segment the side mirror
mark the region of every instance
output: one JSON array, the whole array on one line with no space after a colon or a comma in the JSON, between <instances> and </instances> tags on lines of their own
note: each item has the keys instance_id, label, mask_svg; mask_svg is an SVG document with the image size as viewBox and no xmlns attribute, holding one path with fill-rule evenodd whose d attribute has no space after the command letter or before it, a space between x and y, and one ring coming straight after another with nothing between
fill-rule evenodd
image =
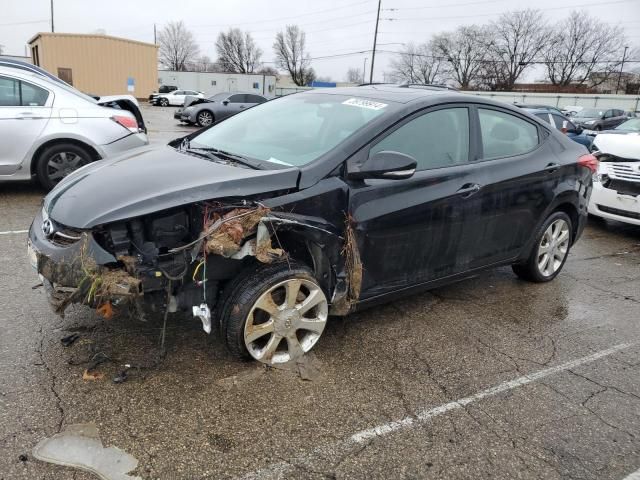
<instances>
[{"instance_id":1,"label":"side mirror","mask_svg":"<svg viewBox=\"0 0 640 480\"><path fill-rule=\"evenodd\" d=\"M417 164L416 160L410 156L399 152L391 151L381 151L372 155L361 165L359 170L348 172L348 179L406 179L412 177L415 172Z\"/></svg>"},{"instance_id":2,"label":"side mirror","mask_svg":"<svg viewBox=\"0 0 640 480\"><path fill-rule=\"evenodd\" d=\"M229 104L229 100L225 100L221 103L226 106Z\"/></svg>"}]
</instances>

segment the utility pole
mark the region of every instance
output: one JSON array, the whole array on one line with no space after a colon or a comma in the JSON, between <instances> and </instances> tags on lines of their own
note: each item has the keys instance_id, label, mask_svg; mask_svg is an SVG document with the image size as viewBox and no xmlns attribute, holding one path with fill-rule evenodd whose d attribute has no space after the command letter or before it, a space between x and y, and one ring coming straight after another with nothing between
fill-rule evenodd
<instances>
[{"instance_id":1,"label":"utility pole","mask_svg":"<svg viewBox=\"0 0 640 480\"><path fill-rule=\"evenodd\" d=\"M617 95L620 87L621 79L627 51L630 47L626 46L624 48L623 56L617 82L616 91Z\"/></svg>"},{"instance_id":2,"label":"utility pole","mask_svg":"<svg viewBox=\"0 0 640 480\"><path fill-rule=\"evenodd\" d=\"M154 40L154 44L157 44L157 36L156 25L155 22L153 26Z\"/></svg>"},{"instance_id":3,"label":"utility pole","mask_svg":"<svg viewBox=\"0 0 640 480\"><path fill-rule=\"evenodd\" d=\"M368 59L366 56L364 59L363 73L362 82L363 84L366 83L366 64Z\"/></svg>"},{"instance_id":4,"label":"utility pole","mask_svg":"<svg viewBox=\"0 0 640 480\"><path fill-rule=\"evenodd\" d=\"M378 5L376 22L375 29L373 46L372 53L372 57L369 83L373 83L373 77L375 57L377 40L378 28L380 16L381 4L381 0L378 0Z\"/></svg>"},{"instance_id":5,"label":"utility pole","mask_svg":"<svg viewBox=\"0 0 640 480\"><path fill-rule=\"evenodd\" d=\"M54 25L54 4L53 0L50 0L50 7L51 25L51 32L53 33L55 32Z\"/></svg>"}]
</instances>

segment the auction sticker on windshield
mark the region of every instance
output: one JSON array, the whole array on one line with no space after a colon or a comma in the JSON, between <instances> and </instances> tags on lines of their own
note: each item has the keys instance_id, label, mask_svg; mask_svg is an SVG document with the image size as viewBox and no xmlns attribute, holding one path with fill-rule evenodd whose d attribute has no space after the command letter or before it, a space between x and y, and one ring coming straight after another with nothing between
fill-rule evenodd
<instances>
[{"instance_id":1,"label":"auction sticker on windshield","mask_svg":"<svg viewBox=\"0 0 640 480\"><path fill-rule=\"evenodd\" d=\"M352 98L342 102L345 105L357 106L358 107L365 108L373 110L380 110L386 107L388 105L386 104L372 101L363 99L356 98Z\"/></svg>"}]
</instances>

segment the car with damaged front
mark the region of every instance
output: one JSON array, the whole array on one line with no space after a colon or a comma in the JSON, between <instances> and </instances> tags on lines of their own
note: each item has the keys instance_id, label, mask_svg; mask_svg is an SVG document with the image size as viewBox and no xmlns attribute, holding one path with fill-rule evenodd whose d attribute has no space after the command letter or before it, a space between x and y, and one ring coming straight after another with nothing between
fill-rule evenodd
<instances>
[{"instance_id":1,"label":"car with damaged front","mask_svg":"<svg viewBox=\"0 0 640 480\"><path fill-rule=\"evenodd\" d=\"M104 315L128 312L135 318L154 311L165 315L180 310L190 312L207 333L216 330L232 354L269 363L288 362L309 351L318 341L331 315L341 316L399 297L466 278L488 268L510 264L518 277L535 282L551 281L561 271L570 249L583 232L596 161L584 148L544 122L518 108L487 99L452 92L374 85L362 87L313 90L266 102L162 147L149 148L84 167L65 178L46 198L29 231L29 256L46 289L52 306L61 315L69 304L86 304Z\"/></svg>"}]
</instances>

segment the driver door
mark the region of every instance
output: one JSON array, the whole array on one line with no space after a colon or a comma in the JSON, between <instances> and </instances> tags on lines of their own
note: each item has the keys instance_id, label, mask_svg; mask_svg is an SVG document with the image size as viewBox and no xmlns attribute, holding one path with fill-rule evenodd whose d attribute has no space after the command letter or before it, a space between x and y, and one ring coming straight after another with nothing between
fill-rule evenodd
<instances>
[{"instance_id":1,"label":"driver door","mask_svg":"<svg viewBox=\"0 0 640 480\"><path fill-rule=\"evenodd\" d=\"M221 119L229 117L243 110L247 107L246 102L246 94L232 94L226 101L222 102L221 109L221 115L217 115Z\"/></svg>"},{"instance_id":2,"label":"driver door","mask_svg":"<svg viewBox=\"0 0 640 480\"><path fill-rule=\"evenodd\" d=\"M361 298L366 299L398 289L455 274L465 270L470 259L469 242L464 238L465 206L467 197L473 194L473 173L469 171L468 164L471 152L469 108L457 105L437 107L412 116L380 140L370 146L362 155L371 155L384 150L395 151L412 156L417 162L416 173L410 179L398 180L379 179L350 182L349 212L356 226L356 236L364 269Z\"/></svg>"}]
</instances>

